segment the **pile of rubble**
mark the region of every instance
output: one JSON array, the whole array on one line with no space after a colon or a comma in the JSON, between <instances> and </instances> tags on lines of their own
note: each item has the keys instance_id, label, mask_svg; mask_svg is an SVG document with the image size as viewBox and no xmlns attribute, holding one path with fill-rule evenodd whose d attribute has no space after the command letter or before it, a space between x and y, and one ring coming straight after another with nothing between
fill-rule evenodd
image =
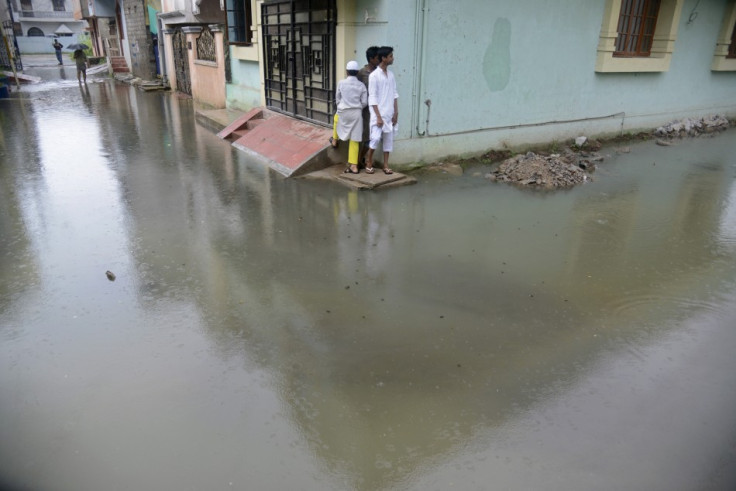
<instances>
[{"instance_id":1,"label":"pile of rubble","mask_svg":"<svg viewBox=\"0 0 736 491\"><path fill-rule=\"evenodd\" d=\"M582 152L576 153L567 148L562 154L540 155L531 152L507 159L501 163L497 169L485 176L493 181L547 189L571 187L584 182L589 179L586 171L594 171L596 162L601 162L604 158L595 152Z\"/></svg>"},{"instance_id":2,"label":"pile of rubble","mask_svg":"<svg viewBox=\"0 0 736 491\"><path fill-rule=\"evenodd\" d=\"M665 138L669 139L689 137L696 137L705 134L710 134L719 132L729 128L730 124L728 119L719 115L715 115L697 119L695 118L688 118L671 122L654 130L654 135L659 138Z\"/></svg>"},{"instance_id":3,"label":"pile of rubble","mask_svg":"<svg viewBox=\"0 0 736 491\"><path fill-rule=\"evenodd\" d=\"M129 73L117 73L113 75L116 80L136 87L140 90L147 91L169 90L169 87L165 85L161 79L151 80L144 80Z\"/></svg>"}]
</instances>

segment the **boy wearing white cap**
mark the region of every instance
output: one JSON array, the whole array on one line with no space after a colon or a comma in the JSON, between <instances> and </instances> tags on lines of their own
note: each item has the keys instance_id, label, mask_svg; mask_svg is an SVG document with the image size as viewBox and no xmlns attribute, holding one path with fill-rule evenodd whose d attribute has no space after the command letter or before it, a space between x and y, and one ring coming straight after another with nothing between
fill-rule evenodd
<instances>
[{"instance_id":1,"label":"boy wearing white cap","mask_svg":"<svg viewBox=\"0 0 736 491\"><path fill-rule=\"evenodd\" d=\"M346 69L348 76L337 84L336 99L337 111L334 117L333 132L330 142L334 149L338 147L338 140L349 140L348 166L345 170L346 173L359 174L358 158L363 129L362 109L367 106L368 98L367 90L364 84L358 80L357 75L360 68L356 61L351 61L347 63Z\"/></svg>"}]
</instances>

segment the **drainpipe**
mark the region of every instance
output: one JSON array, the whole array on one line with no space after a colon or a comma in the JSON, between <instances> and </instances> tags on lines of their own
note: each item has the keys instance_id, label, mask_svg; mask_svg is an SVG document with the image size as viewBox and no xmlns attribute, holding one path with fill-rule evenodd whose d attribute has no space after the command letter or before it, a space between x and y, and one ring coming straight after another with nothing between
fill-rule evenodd
<instances>
[{"instance_id":1,"label":"drainpipe","mask_svg":"<svg viewBox=\"0 0 736 491\"><path fill-rule=\"evenodd\" d=\"M164 86L168 86L168 72L166 62L166 53L165 42L164 25L162 20L159 16L162 14L159 12L156 16L157 23L158 37L159 68L162 82Z\"/></svg>"},{"instance_id":2,"label":"drainpipe","mask_svg":"<svg viewBox=\"0 0 736 491\"><path fill-rule=\"evenodd\" d=\"M425 125L425 131L420 131L421 110L423 94L423 83L425 75L426 47L427 40L426 37L427 24L429 16L429 0L417 0L417 9L415 23L415 29L416 33L415 40L415 45L418 51L415 55L415 61L416 65L414 89L414 128L418 136L425 136L427 129ZM427 104L427 110L429 110L429 104Z\"/></svg>"}]
</instances>

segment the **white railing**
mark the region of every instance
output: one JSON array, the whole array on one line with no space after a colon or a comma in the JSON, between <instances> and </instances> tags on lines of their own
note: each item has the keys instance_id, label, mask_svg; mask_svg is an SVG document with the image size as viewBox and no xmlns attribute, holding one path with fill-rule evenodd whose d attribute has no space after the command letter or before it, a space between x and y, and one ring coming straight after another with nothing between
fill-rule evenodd
<instances>
[{"instance_id":1,"label":"white railing","mask_svg":"<svg viewBox=\"0 0 736 491\"><path fill-rule=\"evenodd\" d=\"M65 11L49 11L27 10L20 10L20 18L63 18L74 19L74 13Z\"/></svg>"},{"instance_id":2,"label":"white railing","mask_svg":"<svg viewBox=\"0 0 736 491\"><path fill-rule=\"evenodd\" d=\"M107 55L110 57L118 57L122 56L122 50L121 52L120 42L119 38L115 37L111 37L109 38L105 38L105 43Z\"/></svg>"}]
</instances>

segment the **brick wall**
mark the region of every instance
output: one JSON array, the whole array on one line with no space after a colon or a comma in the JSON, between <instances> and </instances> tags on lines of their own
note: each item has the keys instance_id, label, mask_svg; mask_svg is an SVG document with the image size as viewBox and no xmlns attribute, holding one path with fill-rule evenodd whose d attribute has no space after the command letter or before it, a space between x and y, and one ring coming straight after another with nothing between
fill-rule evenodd
<instances>
[{"instance_id":1,"label":"brick wall","mask_svg":"<svg viewBox=\"0 0 736 491\"><path fill-rule=\"evenodd\" d=\"M127 31L127 40L131 62L131 72L134 76L139 77L145 80L151 80L156 78L155 65L151 35L146 24L147 11L143 0L124 0L123 7Z\"/></svg>"}]
</instances>

